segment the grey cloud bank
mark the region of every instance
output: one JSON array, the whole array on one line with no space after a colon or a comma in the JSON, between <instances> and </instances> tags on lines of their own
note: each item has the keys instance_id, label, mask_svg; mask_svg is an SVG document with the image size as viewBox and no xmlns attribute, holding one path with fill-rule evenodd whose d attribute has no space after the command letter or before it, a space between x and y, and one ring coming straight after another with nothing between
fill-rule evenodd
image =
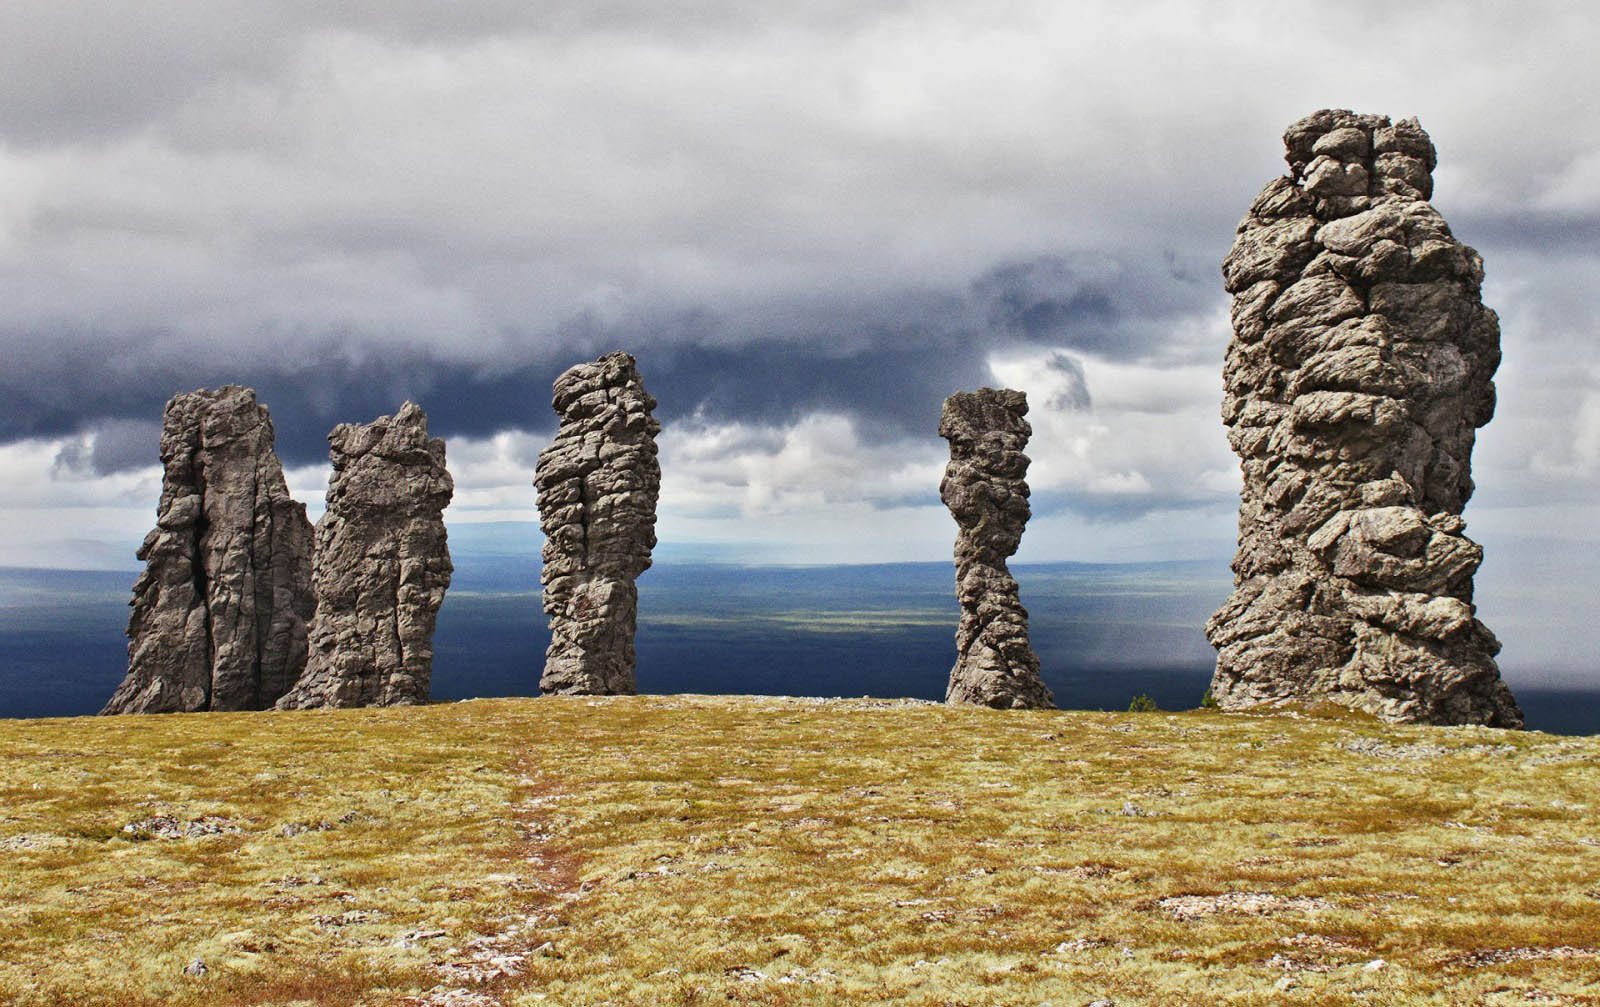
<instances>
[{"instance_id":1,"label":"grey cloud bank","mask_svg":"<svg viewBox=\"0 0 1600 1007\"><path fill-rule=\"evenodd\" d=\"M505 509L527 491L517 469L554 427L535 394L570 364L621 347L637 355L663 419L663 528L740 540L891 530L944 555L949 519L936 511L938 403L953 390L1004 379L1030 392L1036 516L1023 547L1070 559L1086 544L1142 542L1156 516L1226 550L1238 474L1217 418L1227 308L1217 269L1255 187L1281 169L1281 128L1325 105L1419 116L1441 149L1435 203L1487 263L1485 299L1504 319L1499 416L1483 430L1473 468L1481 491L1466 518L1513 526L1522 507L1555 507L1538 528L1593 542L1589 502L1600 485L1600 350L1595 347L1600 165L1596 18L1575 4L1463 11L1458 5L1147 5L948 2L751 4L178 2L150 10L22 0L0 7L15 86L0 90L0 456L14 535L38 537L62 507L149 509L137 486L162 404L173 392L234 381L253 385L270 408L287 465L320 464L329 427L421 401L461 465L456 511ZM468 447L520 430L500 453Z\"/></svg>"}]
</instances>

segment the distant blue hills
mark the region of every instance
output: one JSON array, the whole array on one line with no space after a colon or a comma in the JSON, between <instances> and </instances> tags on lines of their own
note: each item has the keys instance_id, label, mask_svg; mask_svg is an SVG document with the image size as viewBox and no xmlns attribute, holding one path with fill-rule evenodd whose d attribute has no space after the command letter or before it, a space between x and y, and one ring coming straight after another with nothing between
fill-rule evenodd
<instances>
[{"instance_id":1,"label":"distant blue hills","mask_svg":"<svg viewBox=\"0 0 1600 1007\"><path fill-rule=\"evenodd\" d=\"M662 561L640 578L639 685L641 692L941 698L955 654L953 636L958 614L950 563L807 566L748 566L727 562ZM1063 708L1123 710L1135 695L1147 695L1165 710L1197 707L1209 681L1214 656L1199 628L1232 587L1225 564L1208 561L1128 564L1028 563L1014 567L1046 680ZM0 717L62 716L96 713L126 669L125 621L132 574L126 571L77 571L0 568ZM457 573L438 620L433 694L438 700L535 694L548 634L539 598L538 561L531 545L507 548L504 536L461 534L451 530ZM1508 675L1532 728L1567 734L1600 733L1600 693L1523 687Z\"/></svg>"}]
</instances>

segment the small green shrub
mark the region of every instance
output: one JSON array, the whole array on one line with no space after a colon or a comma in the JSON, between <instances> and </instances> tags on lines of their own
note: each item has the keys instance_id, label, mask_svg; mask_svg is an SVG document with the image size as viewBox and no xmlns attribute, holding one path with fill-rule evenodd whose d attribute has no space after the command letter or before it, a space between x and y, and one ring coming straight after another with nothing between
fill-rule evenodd
<instances>
[{"instance_id":1,"label":"small green shrub","mask_svg":"<svg viewBox=\"0 0 1600 1007\"><path fill-rule=\"evenodd\" d=\"M1200 709L1218 709L1219 705L1210 688L1207 688L1200 702Z\"/></svg>"},{"instance_id":2,"label":"small green shrub","mask_svg":"<svg viewBox=\"0 0 1600 1007\"><path fill-rule=\"evenodd\" d=\"M1158 712L1160 708L1153 699L1146 694L1141 693L1134 696L1131 700L1127 712Z\"/></svg>"}]
</instances>

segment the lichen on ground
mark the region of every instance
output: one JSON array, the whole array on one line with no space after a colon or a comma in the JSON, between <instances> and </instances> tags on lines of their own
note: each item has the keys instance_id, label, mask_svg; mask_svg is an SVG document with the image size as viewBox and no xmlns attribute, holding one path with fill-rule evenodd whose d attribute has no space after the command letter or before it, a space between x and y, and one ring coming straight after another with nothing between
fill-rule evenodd
<instances>
[{"instance_id":1,"label":"lichen on ground","mask_svg":"<svg viewBox=\"0 0 1600 1007\"><path fill-rule=\"evenodd\" d=\"M652 696L486 700L400 709L0 721L0 1002L24 1004L179 1004L1086 1003L1600 1002L1600 741L1485 729L1390 726L1355 715L997 711L906 702Z\"/></svg>"}]
</instances>

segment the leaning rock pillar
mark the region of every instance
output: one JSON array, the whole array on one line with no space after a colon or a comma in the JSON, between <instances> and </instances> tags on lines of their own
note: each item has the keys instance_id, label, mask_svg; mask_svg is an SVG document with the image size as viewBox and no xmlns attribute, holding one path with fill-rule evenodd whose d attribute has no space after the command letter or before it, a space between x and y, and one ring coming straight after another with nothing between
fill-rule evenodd
<instances>
[{"instance_id":1,"label":"leaning rock pillar","mask_svg":"<svg viewBox=\"0 0 1600 1007\"><path fill-rule=\"evenodd\" d=\"M1030 459L1022 452L1031 434L1025 394L1019 391L984 388L976 392L954 394L944 402L938 433L949 442L951 456L939 492L959 526L954 552L961 617L957 635L958 656L950 676L946 701L1002 708L1054 708L1053 698L1040 677L1039 663L1028 639L1027 612L1020 602L1018 585L1007 568L1006 558L1015 553L1031 512L1026 474Z\"/></svg>"},{"instance_id":2,"label":"leaning rock pillar","mask_svg":"<svg viewBox=\"0 0 1600 1007\"><path fill-rule=\"evenodd\" d=\"M554 383L552 405L561 418L555 440L538 458L535 481L545 540L541 578L552 637L539 686L544 694L631 694L636 691L634 643L637 605L636 577L650 566L661 474L654 439L661 427L651 414L657 401L645 392L633 356L618 351L565 371Z\"/></svg>"},{"instance_id":3,"label":"leaning rock pillar","mask_svg":"<svg viewBox=\"0 0 1600 1007\"><path fill-rule=\"evenodd\" d=\"M1291 173L1268 184L1253 203L1223 264L1225 287L1232 295L1233 338L1227 351L1223 418L1243 473L1234 592L1205 628L1219 655L1211 692L1225 710L1292 701L1327 700L1399 721L1520 727L1523 718L1493 659L1500 645L1474 614L1472 581L1483 551L1465 536L1461 511L1474 489L1469 470L1476 429L1491 419L1500 349L1497 317L1480 302L1482 258L1455 239L1430 202L1435 149L1418 122L1324 110L1290 126L1284 138Z\"/></svg>"},{"instance_id":4,"label":"leaning rock pillar","mask_svg":"<svg viewBox=\"0 0 1600 1007\"><path fill-rule=\"evenodd\" d=\"M427 702L431 684L434 624L453 572L442 515L453 494L453 482L445 466L445 441L428 436L426 415L415 403L407 402L394 417L382 417L368 425L340 424L328 435L333 472L327 491L327 511L318 525L314 578L318 606L310 634L310 656L303 677L278 705L279 709L411 705Z\"/></svg>"}]
</instances>

